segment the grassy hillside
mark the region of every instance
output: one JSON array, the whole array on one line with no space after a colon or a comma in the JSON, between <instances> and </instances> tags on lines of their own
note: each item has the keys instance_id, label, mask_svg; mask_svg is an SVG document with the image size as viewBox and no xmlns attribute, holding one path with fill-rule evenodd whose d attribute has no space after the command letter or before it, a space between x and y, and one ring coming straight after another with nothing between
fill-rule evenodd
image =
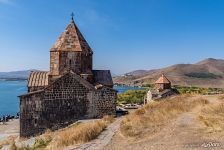
<instances>
[{"instance_id":1,"label":"grassy hillside","mask_svg":"<svg viewBox=\"0 0 224 150\"><path fill-rule=\"evenodd\" d=\"M162 101L158 101L150 103L127 116L123 121L121 125L121 133L125 136L129 136L133 137L140 136L144 136L144 134L150 134L155 132L159 132L157 131L160 130L160 127L163 126L172 119L176 117L180 114L186 112L187 112L200 105L205 105L209 103L206 99L200 98L195 100L191 99L189 95L185 95L187 96L180 96ZM148 129L147 131L146 133L146 129Z\"/></svg>"}]
</instances>

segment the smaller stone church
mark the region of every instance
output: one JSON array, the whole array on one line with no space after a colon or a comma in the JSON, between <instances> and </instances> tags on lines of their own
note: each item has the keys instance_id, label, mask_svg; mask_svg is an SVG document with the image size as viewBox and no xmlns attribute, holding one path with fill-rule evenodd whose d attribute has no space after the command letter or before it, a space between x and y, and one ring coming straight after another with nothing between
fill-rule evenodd
<instances>
[{"instance_id":1,"label":"smaller stone church","mask_svg":"<svg viewBox=\"0 0 224 150\"><path fill-rule=\"evenodd\" d=\"M155 82L154 88L149 90L147 93L144 103L146 104L152 100L156 100L168 97L169 96L171 96L179 93L174 89L172 88L170 80L163 74L162 74L160 78Z\"/></svg>"},{"instance_id":2,"label":"smaller stone church","mask_svg":"<svg viewBox=\"0 0 224 150\"><path fill-rule=\"evenodd\" d=\"M28 81L28 93L20 96L20 137L27 137L37 135L42 133L48 129L55 130L73 123L79 119L92 118L100 118L106 115L116 115L116 105L117 91L113 89L113 83L110 71L108 70L92 70L92 62L93 52L89 45L76 25L72 16L72 19L65 30L50 50L50 71L37 71L31 72Z\"/></svg>"}]
</instances>

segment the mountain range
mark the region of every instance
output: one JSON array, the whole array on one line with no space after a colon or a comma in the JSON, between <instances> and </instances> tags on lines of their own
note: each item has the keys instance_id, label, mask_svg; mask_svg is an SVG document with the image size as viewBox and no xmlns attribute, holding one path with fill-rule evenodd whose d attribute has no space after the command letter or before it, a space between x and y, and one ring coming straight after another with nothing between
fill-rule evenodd
<instances>
[{"instance_id":1,"label":"mountain range","mask_svg":"<svg viewBox=\"0 0 224 150\"><path fill-rule=\"evenodd\" d=\"M123 75L119 76L113 78L114 82L118 84L133 85L139 86L140 85L152 84L163 74L171 81L173 85L191 86L206 87L211 87L224 88L224 59L219 59L209 58L194 64L178 64L164 68L160 69L150 70L137 70L127 73Z\"/></svg>"},{"instance_id":2,"label":"mountain range","mask_svg":"<svg viewBox=\"0 0 224 150\"><path fill-rule=\"evenodd\" d=\"M178 64L170 66L165 68L150 70L136 70L125 74L120 76L116 76L112 78L115 84L121 84L138 86L150 84L154 84L155 81L163 74L171 81L173 85L191 86L224 88L224 59L219 59L209 58L194 64ZM33 70L16 71L8 72L0 72L0 79L9 79L7 80L15 79L19 79L26 80L28 77L30 72L35 70L31 69Z\"/></svg>"},{"instance_id":3,"label":"mountain range","mask_svg":"<svg viewBox=\"0 0 224 150\"><path fill-rule=\"evenodd\" d=\"M31 71L36 71L34 70L25 70L21 71L17 71L5 72L0 72L0 79L13 80L24 80L28 79L28 77Z\"/></svg>"}]
</instances>

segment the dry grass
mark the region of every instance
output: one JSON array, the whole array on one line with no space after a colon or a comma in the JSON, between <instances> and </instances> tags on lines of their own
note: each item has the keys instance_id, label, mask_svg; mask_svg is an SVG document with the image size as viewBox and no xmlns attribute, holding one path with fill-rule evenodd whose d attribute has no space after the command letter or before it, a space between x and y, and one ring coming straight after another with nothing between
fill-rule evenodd
<instances>
[{"instance_id":1,"label":"dry grass","mask_svg":"<svg viewBox=\"0 0 224 150\"><path fill-rule=\"evenodd\" d=\"M7 143L4 145L9 145L9 150L44 150L49 143L51 142L52 138L48 132L46 134L42 135L41 136L36 138L34 146L30 147L27 146L23 146L18 148L15 143L15 138L11 140L9 140L11 141ZM25 140L24 138L23 140Z\"/></svg>"},{"instance_id":2,"label":"dry grass","mask_svg":"<svg viewBox=\"0 0 224 150\"><path fill-rule=\"evenodd\" d=\"M142 133L146 133L146 134L155 132L159 130L161 126L162 126L169 121L177 116L182 113L187 112L199 105L204 105L209 103L208 100L202 98L194 99L185 95L183 96L179 96L171 98L161 101L156 101L148 104L142 108L137 110L134 112L130 114L122 121L121 126L121 132L123 135L132 137L136 136L145 135Z\"/></svg>"},{"instance_id":3,"label":"dry grass","mask_svg":"<svg viewBox=\"0 0 224 150\"><path fill-rule=\"evenodd\" d=\"M76 123L66 128L53 132L49 130L46 131L46 133L36 138L36 139L35 143L33 147L26 147L26 146L19 148L16 147L15 142L15 138L10 138L0 143L0 149L5 145L10 145L10 150L47 150L45 149L54 150L61 149L64 147L76 144L88 142L89 141L96 138L108 125L109 124L113 122L114 118L111 116L105 116L104 118L99 120L83 123Z\"/></svg>"},{"instance_id":4,"label":"dry grass","mask_svg":"<svg viewBox=\"0 0 224 150\"><path fill-rule=\"evenodd\" d=\"M11 145L14 141L16 138L16 136L11 136L6 139L0 142L0 148L1 150L3 146L4 147L6 145Z\"/></svg>"},{"instance_id":5,"label":"dry grass","mask_svg":"<svg viewBox=\"0 0 224 150\"><path fill-rule=\"evenodd\" d=\"M200 121L202 121L206 127L206 131L211 133L216 132L223 132L224 130L224 104L217 104L215 105L210 105L206 107L203 109L202 110L199 116Z\"/></svg>"},{"instance_id":6,"label":"dry grass","mask_svg":"<svg viewBox=\"0 0 224 150\"><path fill-rule=\"evenodd\" d=\"M224 100L224 95L223 94L219 96L218 99L223 100Z\"/></svg>"},{"instance_id":7,"label":"dry grass","mask_svg":"<svg viewBox=\"0 0 224 150\"><path fill-rule=\"evenodd\" d=\"M55 132L53 136L55 137L52 141L47 148L48 149L56 149L68 146L77 144L84 143L96 138L107 126L107 125L113 121L113 117L109 116L105 116L103 119L86 123L82 123L74 125L59 131Z\"/></svg>"}]
</instances>

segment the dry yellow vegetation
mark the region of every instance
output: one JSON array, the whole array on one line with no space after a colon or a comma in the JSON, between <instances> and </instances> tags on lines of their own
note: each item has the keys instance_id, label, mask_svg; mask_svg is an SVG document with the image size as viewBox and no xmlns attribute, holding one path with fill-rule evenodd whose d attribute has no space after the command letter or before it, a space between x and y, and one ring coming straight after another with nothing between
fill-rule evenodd
<instances>
[{"instance_id":1,"label":"dry yellow vegetation","mask_svg":"<svg viewBox=\"0 0 224 150\"><path fill-rule=\"evenodd\" d=\"M48 149L56 149L68 146L87 142L91 140L96 138L107 126L107 125L113 121L113 117L111 116L105 116L103 119L86 123L83 123L77 124L68 128L66 128L62 130L60 130L54 133L54 138L47 148Z\"/></svg>"},{"instance_id":2,"label":"dry yellow vegetation","mask_svg":"<svg viewBox=\"0 0 224 150\"><path fill-rule=\"evenodd\" d=\"M10 145L10 150L50 150L55 149L53 150L61 149L64 147L77 144L84 143L96 138L109 124L113 122L114 118L111 116L106 116L102 119L88 122L84 123L76 123L66 128L53 132L49 131L49 130L44 134L38 137L36 137L36 139L35 143L33 147L28 147L24 146L24 147L17 148L15 144L15 138L10 138L0 143L0 149L5 145Z\"/></svg>"},{"instance_id":3,"label":"dry yellow vegetation","mask_svg":"<svg viewBox=\"0 0 224 150\"><path fill-rule=\"evenodd\" d=\"M16 137L15 136L11 136L6 139L0 142L0 148L1 150L4 145L8 145L12 144Z\"/></svg>"},{"instance_id":4,"label":"dry yellow vegetation","mask_svg":"<svg viewBox=\"0 0 224 150\"><path fill-rule=\"evenodd\" d=\"M206 131L211 132L211 133L214 132L220 132L224 131L224 104L217 104L215 105L210 105L202 109L200 115L199 114L199 119L203 122L206 127Z\"/></svg>"},{"instance_id":5,"label":"dry yellow vegetation","mask_svg":"<svg viewBox=\"0 0 224 150\"><path fill-rule=\"evenodd\" d=\"M161 127L177 116L182 113L187 112L198 106L208 104L209 102L208 100L201 98L199 98L195 99L188 95L181 95L183 96L179 96L165 99L166 100L152 102L143 107L143 108L139 109L125 117L121 124L121 133L125 136L133 137L138 136L144 136L144 132L145 133L147 134L156 132L161 129L159 128Z\"/></svg>"}]
</instances>

